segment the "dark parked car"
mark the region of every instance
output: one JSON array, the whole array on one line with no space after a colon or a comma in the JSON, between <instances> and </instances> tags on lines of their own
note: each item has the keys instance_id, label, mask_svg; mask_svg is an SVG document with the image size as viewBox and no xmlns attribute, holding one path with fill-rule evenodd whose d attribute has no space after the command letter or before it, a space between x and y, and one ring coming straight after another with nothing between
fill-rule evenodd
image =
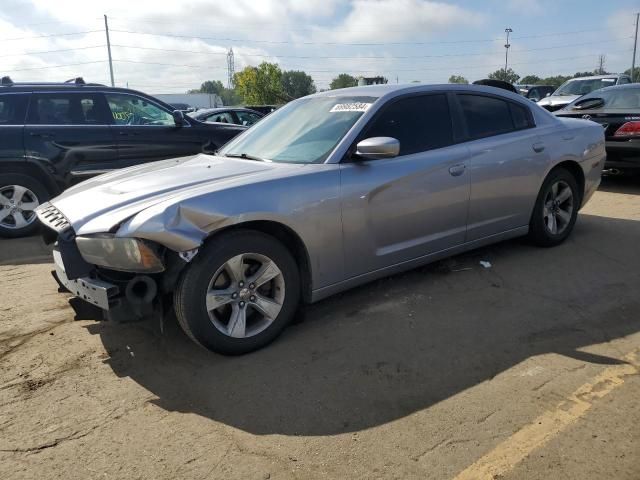
<instances>
[{"instance_id":1,"label":"dark parked car","mask_svg":"<svg viewBox=\"0 0 640 480\"><path fill-rule=\"evenodd\" d=\"M205 109L189 114L191 117L203 122L212 123L227 123L247 126L251 126L262 118L265 114L246 108L213 108L209 109Z\"/></svg>"},{"instance_id":2,"label":"dark parked car","mask_svg":"<svg viewBox=\"0 0 640 480\"><path fill-rule=\"evenodd\" d=\"M562 110L554 113L561 117L571 117L594 121L602 125L605 131L607 158L604 167L614 173L631 171L640 172L640 84L629 84L600 89L579 98Z\"/></svg>"},{"instance_id":3,"label":"dark parked car","mask_svg":"<svg viewBox=\"0 0 640 480\"><path fill-rule=\"evenodd\" d=\"M520 92L523 96L533 101L537 102L550 95L557 89L553 86L547 85L536 85L525 89L521 89Z\"/></svg>"},{"instance_id":4,"label":"dark parked car","mask_svg":"<svg viewBox=\"0 0 640 480\"><path fill-rule=\"evenodd\" d=\"M133 90L86 83L80 78L64 83L15 83L5 76L0 82L0 206L0 236L17 237L32 233L37 227L35 208L41 203L57 195L70 186L90 177L116 169L152 161L203 153L213 153L230 139L247 128L240 125L206 124L185 116L167 104L148 95Z\"/></svg>"}]
</instances>

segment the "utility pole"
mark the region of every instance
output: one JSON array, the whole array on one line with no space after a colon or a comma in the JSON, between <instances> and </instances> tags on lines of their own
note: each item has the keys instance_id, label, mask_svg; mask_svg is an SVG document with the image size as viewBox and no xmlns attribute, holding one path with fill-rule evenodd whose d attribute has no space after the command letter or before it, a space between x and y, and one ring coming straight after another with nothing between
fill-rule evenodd
<instances>
[{"instance_id":1,"label":"utility pole","mask_svg":"<svg viewBox=\"0 0 640 480\"><path fill-rule=\"evenodd\" d=\"M235 73L234 62L234 54L232 48L230 48L227 55L228 82L227 89L234 89L234 77Z\"/></svg>"},{"instance_id":2,"label":"utility pole","mask_svg":"<svg viewBox=\"0 0 640 480\"><path fill-rule=\"evenodd\" d=\"M599 57L598 63L597 74L601 75L605 73L605 68L604 68L606 56L601 54Z\"/></svg>"},{"instance_id":3,"label":"utility pole","mask_svg":"<svg viewBox=\"0 0 640 480\"><path fill-rule=\"evenodd\" d=\"M505 66L504 68L505 76L508 68L508 51L511 45L509 43L509 39L510 33L514 32L511 28L507 27L505 30L506 36L505 53Z\"/></svg>"},{"instance_id":4,"label":"utility pole","mask_svg":"<svg viewBox=\"0 0 640 480\"><path fill-rule=\"evenodd\" d=\"M108 26L107 15L104 15L105 30L106 36L108 55L109 66L110 74L111 86L113 87L115 86L114 81L113 67L112 62L111 49Z\"/></svg>"},{"instance_id":5,"label":"utility pole","mask_svg":"<svg viewBox=\"0 0 640 480\"><path fill-rule=\"evenodd\" d=\"M636 54L638 35L638 25L639 21L640 13L636 13L636 17L635 36L633 54L632 64L631 75L631 81L634 82L635 78L634 74L635 72L635 66Z\"/></svg>"}]
</instances>

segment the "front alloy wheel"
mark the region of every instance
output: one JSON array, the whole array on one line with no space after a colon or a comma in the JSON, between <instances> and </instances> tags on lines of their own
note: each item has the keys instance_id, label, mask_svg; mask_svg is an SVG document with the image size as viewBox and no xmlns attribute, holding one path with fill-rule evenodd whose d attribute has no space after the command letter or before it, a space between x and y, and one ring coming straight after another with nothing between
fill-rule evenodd
<instances>
[{"instance_id":1,"label":"front alloy wheel","mask_svg":"<svg viewBox=\"0 0 640 480\"><path fill-rule=\"evenodd\" d=\"M174 305L177 319L185 332L191 339L208 349L223 354L236 355L250 352L258 349L274 340L290 322L298 307L300 296L300 278L298 266L288 249L277 239L261 232L246 230L237 230L217 235L210 239L183 272L174 295Z\"/></svg>"},{"instance_id":2,"label":"front alloy wheel","mask_svg":"<svg viewBox=\"0 0 640 480\"><path fill-rule=\"evenodd\" d=\"M34 223L37 217L34 211L40 202L36 194L27 187L20 185L6 185L0 188L0 226L6 229L17 230L23 229Z\"/></svg>"},{"instance_id":3,"label":"front alloy wheel","mask_svg":"<svg viewBox=\"0 0 640 480\"><path fill-rule=\"evenodd\" d=\"M280 313L285 296L285 282L281 271L273 260L263 255L252 253L235 255L222 265L212 277L206 297L206 305L210 320L220 332L234 338L244 338L256 335L268 328Z\"/></svg>"}]
</instances>

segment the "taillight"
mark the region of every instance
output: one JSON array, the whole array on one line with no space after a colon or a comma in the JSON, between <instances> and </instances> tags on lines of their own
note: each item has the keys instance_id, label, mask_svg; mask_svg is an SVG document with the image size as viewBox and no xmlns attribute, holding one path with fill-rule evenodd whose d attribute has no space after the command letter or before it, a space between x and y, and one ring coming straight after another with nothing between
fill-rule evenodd
<instances>
[{"instance_id":1,"label":"taillight","mask_svg":"<svg viewBox=\"0 0 640 480\"><path fill-rule=\"evenodd\" d=\"M631 121L624 124L614 133L614 137L621 137L640 136L640 121Z\"/></svg>"}]
</instances>

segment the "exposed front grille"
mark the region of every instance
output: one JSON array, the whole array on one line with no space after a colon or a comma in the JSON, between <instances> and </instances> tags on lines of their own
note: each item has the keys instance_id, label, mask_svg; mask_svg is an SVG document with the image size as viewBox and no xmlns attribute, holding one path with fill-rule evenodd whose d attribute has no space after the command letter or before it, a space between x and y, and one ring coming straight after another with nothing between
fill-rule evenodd
<instances>
[{"instance_id":1,"label":"exposed front grille","mask_svg":"<svg viewBox=\"0 0 640 480\"><path fill-rule=\"evenodd\" d=\"M49 203L45 203L38 208L36 213L40 221L47 226L55 231L60 232L66 229L70 226L70 223L66 217L54 206Z\"/></svg>"}]
</instances>

